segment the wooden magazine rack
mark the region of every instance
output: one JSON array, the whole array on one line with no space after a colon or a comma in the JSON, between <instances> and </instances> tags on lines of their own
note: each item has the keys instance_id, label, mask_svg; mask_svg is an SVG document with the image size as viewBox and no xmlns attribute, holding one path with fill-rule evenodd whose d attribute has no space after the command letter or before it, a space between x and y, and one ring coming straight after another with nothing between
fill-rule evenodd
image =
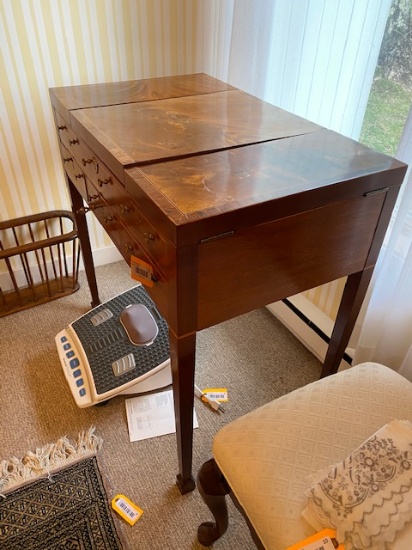
<instances>
[{"instance_id":1,"label":"wooden magazine rack","mask_svg":"<svg viewBox=\"0 0 412 550\"><path fill-rule=\"evenodd\" d=\"M78 277L80 249L74 217L71 211L56 210L27 216L6 221L0 223L0 317L38 305L70 294L79 289Z\"/></svg>"}]
</instances>

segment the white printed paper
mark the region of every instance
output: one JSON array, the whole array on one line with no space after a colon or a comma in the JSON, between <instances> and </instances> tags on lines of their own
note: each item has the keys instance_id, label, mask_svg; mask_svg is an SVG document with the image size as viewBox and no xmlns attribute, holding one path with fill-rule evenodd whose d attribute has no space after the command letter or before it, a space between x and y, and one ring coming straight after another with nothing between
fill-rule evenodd
<instances>
[{"instance_id":1,"label":"white printed paper","mask_svg":"<svg viewBox=\"0 0 412 550\"><path fill-rule=\"evenodd\" d=\"M130 441L132 442L160 436L176 432L173 396L173 390L152 394L139 396L125 400ZM198 427L197 415L193 409L193 420L194 428Z\"/></svg>"}]
</instances>

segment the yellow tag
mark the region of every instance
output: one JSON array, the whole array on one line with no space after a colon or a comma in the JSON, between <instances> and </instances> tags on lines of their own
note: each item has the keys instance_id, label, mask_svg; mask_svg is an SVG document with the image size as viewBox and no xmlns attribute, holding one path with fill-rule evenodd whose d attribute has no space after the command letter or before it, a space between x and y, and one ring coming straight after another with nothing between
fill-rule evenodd
<instances>
[{"instance_id":1,"label":"yellow tag","mask_svg":"<svg viewBox=\"0 0 412 550\"><path fill-rule=\"evenodd\" d=\"M203 392L209 398L219 402L227 402L228 400L228 392L227 388L207 388L203 390Z\"/></svg>"},{"instance_id":2,"label":"yellow tag","mask_svg":"<svg viewBox=\"0 0 412 550\"><path fill-rule=\"evenodd\" d=\"M153 269L151 265L144 261L132 255L131 258L131 278L138 281L147 286L152 287L153 285Z\"/></svg>"},{"instance_id":3,"label":"yellow tag","mask_svg":"<svg viewBox=\"0 0 412 550\"><path fill-rule=\"evenodd\" d=\"M336 531L331 529L323 529L323 530L303 540L292 546L287 548L286 550L344 550L344 544L338 544L336 540Z\"/></svg>"},{"instance_id":4,"label":"yellow tag","mask_svg":"<svg viewBox=\"0 0 412 550\"><path fill-rule=\"evenodd\" d=\"M129 499L125 495L121 494L117 494L111 501L112 507L116 512L132 526L139 520L143 513L143 510L136 505Z\"/></svg>"}]
</instances>

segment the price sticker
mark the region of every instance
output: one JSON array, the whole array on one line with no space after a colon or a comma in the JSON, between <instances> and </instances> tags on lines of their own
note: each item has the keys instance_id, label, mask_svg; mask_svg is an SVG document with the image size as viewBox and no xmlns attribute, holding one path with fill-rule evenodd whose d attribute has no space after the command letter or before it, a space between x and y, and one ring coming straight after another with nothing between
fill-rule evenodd
<instances>
[{"instance_id":1,"label":"price sticker","mask_svg":"<svg viewBox=\"0 0 412 550\"><path fill-rule=\"evenodd\" d=\"M122 494L118 494L111 500L112 507L116 512L132 526L139 520L143 513L143 510L140 508L124 495Z\"/></svg>"},{"instance_id":2,"label":"price sticker","mask_svg":"<svg viewBox=\"0 0 412 550\"><path fill-rule=\"evenodd\" d=\"M219 402L227 402L228 400L228 392L227 388L204 388L206 389L202 390L205 395L209 398Z\"/></svg>"},{"instance_id":3,"label":"price sticker","mask_svg":"<svg viewBox=\"0 0 412 550\"><path fill-rule=\"evenodd\" d=\"M344 545L337 542L336 538L336 531L329 529L325 529L303 540L292 546L287 548L286 550L344 550Z\"/></svg>"},{"instance_id":4,"label":"price sticker","mask_svg":"<svg viewBox=\"0 0 412 550\"><path fill-rule=\"evenodd\" d=\"M131 278L138 281L147 286L152 287L154 283L153 268L151 265L143 260L132 255L130 260L131 268Z\"/></svg>"}]
</instances>

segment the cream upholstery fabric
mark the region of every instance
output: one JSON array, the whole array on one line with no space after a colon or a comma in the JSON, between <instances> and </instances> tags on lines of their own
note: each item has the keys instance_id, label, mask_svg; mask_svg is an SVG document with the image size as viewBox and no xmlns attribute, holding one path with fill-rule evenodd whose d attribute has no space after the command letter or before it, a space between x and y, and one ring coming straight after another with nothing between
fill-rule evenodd
<instances>
[{"instance_id":1,"label":"cream upholstery fabric","mask_svg":"<svg viewBox=\"0 0 412 550\"><path fill-rule=\"evenodd\" d=\"M307 486L305 480L308 475L342 460L366 439L385 424L394 419L412 420L412 384L389 368L373 363L365 363L315 382L288 394L232 422L221 429L214 439L213 452L216 461L265 546L269 550L282 550L315 532L300 516L306 504L305 490ZM403 534L389 547L394 550L412 549L412 525L408 525Z\"/></svg>"}]
</instances>

